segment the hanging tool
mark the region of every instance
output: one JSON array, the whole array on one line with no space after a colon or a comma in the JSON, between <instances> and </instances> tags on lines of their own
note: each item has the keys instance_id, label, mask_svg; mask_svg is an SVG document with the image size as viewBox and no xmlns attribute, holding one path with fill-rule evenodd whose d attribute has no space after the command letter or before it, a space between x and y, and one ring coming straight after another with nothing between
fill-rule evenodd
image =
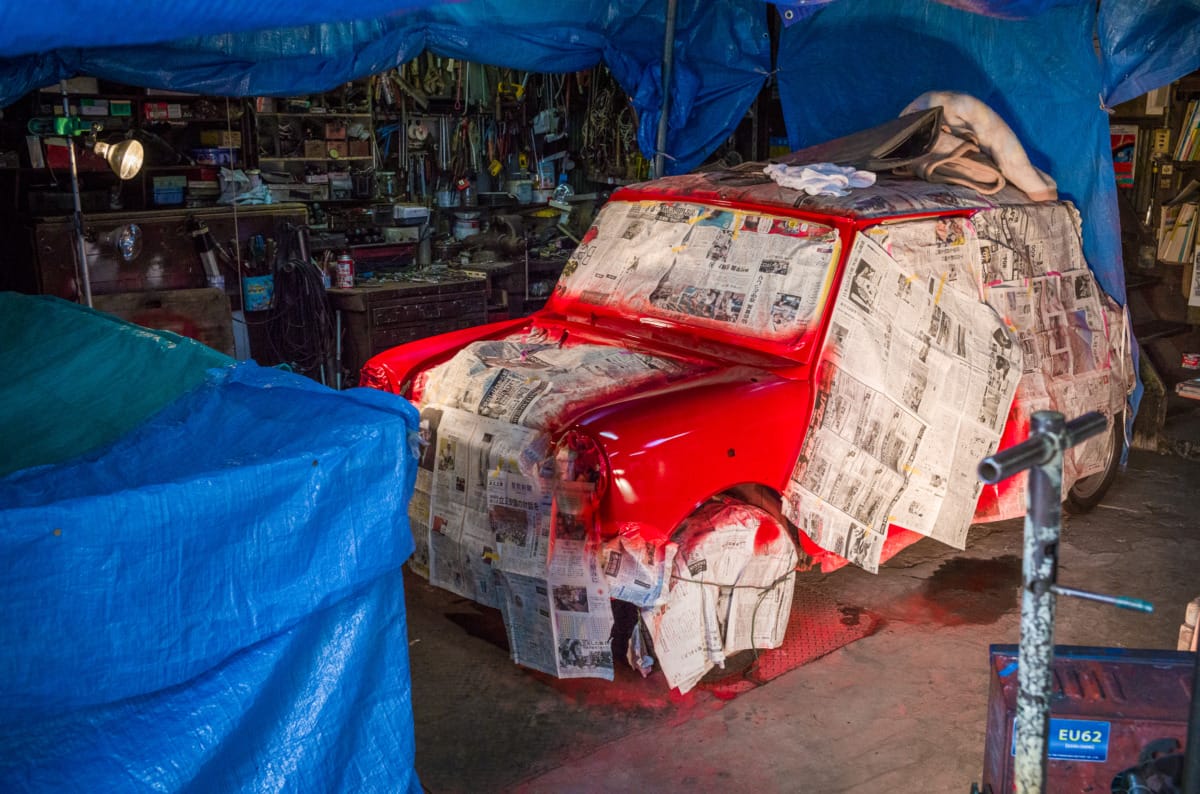
<instances>
[{"instance_id":1,"label":"hanging tool","mask_svg":"<svg viewBox=\"0 0 1200 794\"><path fill-rule=\"evenodd\" d=\"M437 60L432 52L427 50L425 68L423 76L422 86L427 94L439 96L445 93L447 86L443 75Z\"/></svg>"},{"instance_id":2,"label":"hanging tool","mask_svg":"<svg viewBox=\"0 0 1200 794\"><path fill-rule=\"evenodd\" d=\"M479 127L475 119L471 119L466 126L467 138L470 154L469 161L471 170L477 173L482 170L480 163L481 137Z\"/></svg>"},{"instance_id":3,"label":"hanging tool","mask_svg":"<svg viewBox=\"0 0 1200 794\"><path fill-rule=\"evenodd\" d=\"M463 108L463 104L462 100L463 94L463 73L460 65L457 74L457 82L455 99L453 107L456 112L461 112Z\"/></svg>"}]
</instances>

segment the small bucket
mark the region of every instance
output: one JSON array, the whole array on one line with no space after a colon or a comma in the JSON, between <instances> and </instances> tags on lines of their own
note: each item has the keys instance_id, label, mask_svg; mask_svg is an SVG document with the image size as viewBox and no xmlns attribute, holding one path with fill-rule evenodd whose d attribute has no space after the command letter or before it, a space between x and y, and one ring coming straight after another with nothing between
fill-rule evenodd
<instances>
[{"instance_id":1,"label":"small bucket","mask_svg":"<svg viewBox=\"0 0 1200 794\"><path fill-rule=\"evenodd\" d=\"M461 240L479 233L481 229L481 217L479 212L461 212L456 214L453 226L453 235L456 239Z\"/></svg>"}]
</instances>

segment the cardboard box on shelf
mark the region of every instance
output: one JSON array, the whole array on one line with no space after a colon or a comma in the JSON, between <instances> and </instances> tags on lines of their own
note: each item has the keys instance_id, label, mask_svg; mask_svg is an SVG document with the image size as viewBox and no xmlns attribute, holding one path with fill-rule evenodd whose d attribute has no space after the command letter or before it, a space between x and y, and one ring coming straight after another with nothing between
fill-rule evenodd
<instances>
[{"instance_id":1,"label":"cardboard box on shelf","mask_svg":"<svg viewBox=\"0 0 1200 794\"><path fill-rule=\"evenodd\" d=\"M66 80L68 94L81 94L98 93L98 78L92 77L78 76ZM46 92L61 93L61 85L58 83L39 88L39 92Z\"/></svg>"},{"instance_id":2,"label":"cardboard box on shelf","mask_svg":"<svg viewBox=\"0 0 1200 794\"><path fill-rule=\"evenodd\" d=\"M200 133L200 143L206 147L236 148L240 148L242 144L242 137L240 131L221 130L202 130Z\"/></svg>"}]
</instances>

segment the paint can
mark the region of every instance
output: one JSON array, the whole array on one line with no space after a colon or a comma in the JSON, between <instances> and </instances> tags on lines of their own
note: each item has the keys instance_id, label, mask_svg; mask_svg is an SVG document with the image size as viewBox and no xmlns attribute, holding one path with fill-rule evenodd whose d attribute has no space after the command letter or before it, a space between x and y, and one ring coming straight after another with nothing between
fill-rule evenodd
<instances>
[{"instance_id":1,"label":"paint can","mask_svg":"<svg viewBox=\"0 0 1200 794\"><path fill-rule=\"evenodd\" d=\"M460 212L456 213L453 225L453 235L456 239L461 240L479 233L481 229L481 213L476 211L474 212Z\"/></svg>"},{"instance_id":2,"label":"paint can","mask_svg":"<svg viewBox=\"0 0 1200 794\"><path fill-rule=\"evenodd\" d=\"M352 288L354 285L354 259L347 253L342 253L336 261L335 280L334 286L337 288Z\"/></svg>"}]
</instances>

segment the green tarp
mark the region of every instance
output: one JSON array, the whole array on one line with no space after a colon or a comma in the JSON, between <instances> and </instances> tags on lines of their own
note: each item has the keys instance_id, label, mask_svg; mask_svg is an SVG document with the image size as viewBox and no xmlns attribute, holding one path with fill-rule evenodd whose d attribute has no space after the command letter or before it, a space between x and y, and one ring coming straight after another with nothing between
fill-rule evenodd
<instances>
[{"instance_id":1,"label":"green tarp","mask_svg":"<svg viewBox=\"0 0 1200 794\"><path fill-rule=\"evenodd\" d=\"M0 291L0 476L32 466L61 462L113 441L200 383L208 369L232 365L234 360L196 341L163 331L150 331L107 314L55 298Z\"/></svg>"}]
</instances>

